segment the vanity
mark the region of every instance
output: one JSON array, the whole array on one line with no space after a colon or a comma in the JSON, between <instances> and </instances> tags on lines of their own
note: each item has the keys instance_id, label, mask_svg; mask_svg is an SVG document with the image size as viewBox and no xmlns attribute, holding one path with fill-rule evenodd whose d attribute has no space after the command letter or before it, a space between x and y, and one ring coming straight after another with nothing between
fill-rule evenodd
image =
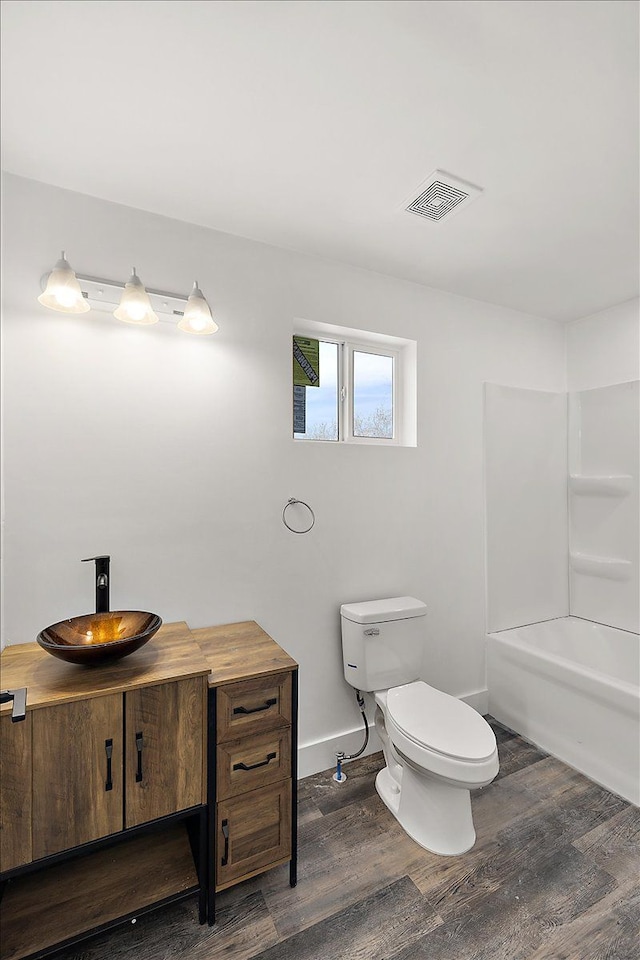
<instances>
[{"instance_id":1,"label":"vanity","mask_svg":"<svg viewBox=\"0 0 640 960\"><path fill-rule=\"evenodd\" d=\"M125 659L92 668L61 662L34 643L7 647L0 658L3 688L26 688L26 719L12 723L10 703L0 708L0 885L0 960L36 958L176 900L197 896L200 922L214 923L216 893L273 867L289 863L289 884L296 884L297 664L253 621L193 630L184 623L164 624L149 643Z\"/></svg>"}]
</instances>

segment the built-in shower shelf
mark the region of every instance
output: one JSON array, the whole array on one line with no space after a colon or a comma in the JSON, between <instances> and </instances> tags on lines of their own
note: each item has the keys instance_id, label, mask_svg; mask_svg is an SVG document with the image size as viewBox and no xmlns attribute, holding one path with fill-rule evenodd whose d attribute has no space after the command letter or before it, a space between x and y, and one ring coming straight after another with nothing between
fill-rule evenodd
<instances>
[{"instance_id":1,"label":"built-in shower shelf","mask_svg":"<svg viewBox=\"0 0 640 960\"><path fill-rule=\"evenodd\" d=\"M631 475L593 475L571 474L569 480L571 493L579 495L614 496L625 496L630 492L632 480Z\"/></svg>"},{"instance_id":2,"label":"built-in shower shelf","mask_svg":"<svg viewBox=\"0 0 640 960\"><path fill-rule=\"evenodd\" d=\"M579 553L570 553L570 562L572 569L577 573L614 580L626 580L631 576L632 568L631 561L623 559L590 555Z\"/></svg>"}]
</instances>

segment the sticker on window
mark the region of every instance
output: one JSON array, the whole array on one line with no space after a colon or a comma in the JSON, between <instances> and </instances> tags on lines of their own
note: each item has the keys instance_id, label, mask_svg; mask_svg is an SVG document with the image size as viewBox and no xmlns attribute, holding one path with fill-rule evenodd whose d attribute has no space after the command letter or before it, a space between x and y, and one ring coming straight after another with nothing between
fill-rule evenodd
<instances>
[{"instance_id":1,"label":"sticker on window","mask_svg":"<svg viewBox=\"0 0 640 960\"><path fill-rule=\"evenodd\" d=\"M319 340L315 339L293 336L293 380L294 386L305 386L320 387Z\"/></svg>"}]
</instances>

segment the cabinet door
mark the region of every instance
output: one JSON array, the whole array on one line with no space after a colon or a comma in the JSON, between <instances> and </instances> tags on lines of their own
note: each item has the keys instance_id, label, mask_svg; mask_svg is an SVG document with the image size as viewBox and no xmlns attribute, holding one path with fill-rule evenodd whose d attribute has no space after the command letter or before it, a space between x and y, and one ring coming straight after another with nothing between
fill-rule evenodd
<instances>
[{"instance_id":1,"label":"cabinet door","mask_svg":"<svg viewBox=\"0 0 640 960\"><path fill-rule=\"evenodd\" d=\"M220 802L217 806L217 850L215 875L217 891L287 860L291 855L291 784L289 780Z\"/></svg>"},{"instance_id":2,"label":"cabinet door","mask_svg":"<svg viewBox=\"0 0 640 960\"><path fill-rule=\"evenodd\" d=\"M126 694L126 798L125 825L131 827L206 802L204 764L206 677L196 677L138 689Z\"/></svg>"},{"instance_id":3,"label":"cabinet door","mask_svg":"<svg viewBox=\"0 0 640 960\"><path fill-rule=\"evenodd\" d=\"M0 716L0 870L5 871L29 862L32 858L31 809L32 796L31 791L31 713L28 712L24 721L13 723L9 712Z\"/></svg>"},{"instance_id":4,"label":"cabinet door","mask_svg":"<svg viewBox=\"0 0 640 960\"><path fill-rule=\"evenodd\" d=\"M37 859L120 831L122 827L123 778L122 773L122 694L114 694L71 703L66 703L32 711L33 739L33 857Z\"/></svg>"}]
</instances>

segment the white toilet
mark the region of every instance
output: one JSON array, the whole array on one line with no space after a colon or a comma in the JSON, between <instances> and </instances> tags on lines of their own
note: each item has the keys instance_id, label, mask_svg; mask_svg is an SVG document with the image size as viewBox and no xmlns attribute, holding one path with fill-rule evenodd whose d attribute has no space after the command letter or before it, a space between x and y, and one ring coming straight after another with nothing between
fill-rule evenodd
<instances>
[{"instance_id":1,"label":"white toilet","mask_svg":"<svg viewBox=\"0 0 640 960\"><path fill-rule=\"evenodd\" d=\"M376 777L376 791L410 837L427 850L442 855L457 855L470 850L476 839L471 810L470 790L490 783L498 773L499 765L495 734L482 716L465 703L418 680L424 650L426 605L412 596L341 605L342 644L345 679L356 689L375 693L376 707L375 725L383 744L386 766Z\"/></svg>"}]
</instances>

